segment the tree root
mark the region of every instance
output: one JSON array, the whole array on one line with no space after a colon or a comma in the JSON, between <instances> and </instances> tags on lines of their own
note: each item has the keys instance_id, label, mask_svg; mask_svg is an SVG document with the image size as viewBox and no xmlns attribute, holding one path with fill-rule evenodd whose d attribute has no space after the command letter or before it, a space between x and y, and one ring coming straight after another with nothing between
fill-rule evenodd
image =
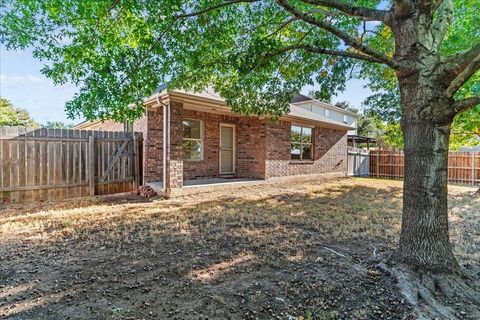
<instances>
[{"instance_id":1,"label":"tree root","mask_svg":"<svg viewBox=\"0 0 480 320\"><path fill-rule=\"evenodd\" d=\"M402 294L406 299L414 308L420 319L430 319L434 318L449 319L457 319L462 318L480 319L480 288L470 280L459 275L445 274L436 274L428 272L424 272L414 271L407 267L402 265L398 265L391 268L382 263L378 267L387 272L397 280L397 284Z\"/></svg>"}]
</instances>

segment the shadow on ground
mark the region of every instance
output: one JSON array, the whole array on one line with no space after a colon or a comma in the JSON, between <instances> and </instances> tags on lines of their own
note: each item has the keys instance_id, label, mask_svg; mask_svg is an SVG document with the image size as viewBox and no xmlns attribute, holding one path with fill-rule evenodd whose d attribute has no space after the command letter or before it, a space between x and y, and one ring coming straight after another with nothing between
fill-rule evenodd
<instances>
[{"instance_id":1,"label":"shadow on ground","mask_svg":"<svg viewBox=\"0 0 480 320\"><path fill-rule=\"evenodd\" d=\"M326 186L308 185L296 190L284 190L263 186L241 191L234 195L202 196L165 201L159 200L139 203L121 200L119 204L113 200L77 209L62 209L58 212L11 216L1 221L0 316L9 319L293 319L375 319L415 319L414 315L397 290L394 281L375 267L379 261L389 255L397 239L400 225L400 189L396 187L376 188L341 182Z\"/></svg>"}]
</instances>

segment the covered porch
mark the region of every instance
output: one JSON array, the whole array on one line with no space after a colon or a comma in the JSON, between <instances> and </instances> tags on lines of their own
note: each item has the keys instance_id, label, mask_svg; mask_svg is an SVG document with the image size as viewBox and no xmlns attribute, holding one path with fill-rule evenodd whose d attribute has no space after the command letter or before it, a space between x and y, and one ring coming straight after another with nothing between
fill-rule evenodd
<instances>
[{"instance_id":1,"label":"covered porch","mask_svg":"<svg viewBox=\"0 0 480 320\"><path fill-rule=\"evenodd\" d=\"M154 188L157 193L169 196L173 190L210 186L211 187L260 181L265 178L266 120L258 117L249 117L233 113L222 101L218 101L210 97L186 95L177 92L168 96L168 100L161 101L150 108L148 116L148 131L150 144L146 146L146 155L145 182Z\"/></svg>"}]
</instances>

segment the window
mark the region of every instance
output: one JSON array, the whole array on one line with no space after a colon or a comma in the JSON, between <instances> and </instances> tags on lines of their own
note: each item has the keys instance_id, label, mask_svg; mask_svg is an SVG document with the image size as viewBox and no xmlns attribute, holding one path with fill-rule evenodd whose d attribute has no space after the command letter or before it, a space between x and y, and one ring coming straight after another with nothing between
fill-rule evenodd
<instances>
[{"instance_id":1,"label":"window","mask_svg":"<svg viewBox=\"0 0 480 320\"><path fill-rule=\"evenodd\" d=\"M183 120L183 148L184 160L201 160L203 157L203 128L202 121L198 120Z\"/></svg>"},{"instance_id":2,"label":"window","mask_svg":"<svg viewBox=\"0 0 480 320\"><path fill-rule=\"evenodd\" d=\"M348 124L348 119L347 115L343 115L343 122L346 124Z\"/></svg>"},{"instance_id":3,"label":"window","mask_svg":"<svg viewBox=\"0 0 480 320\"><path fill-rule=\"evenodd\" d=\"M325 117L330 117L330 110L329 109L325 109Z\"/></svg>"},{"instance_id":4,"label":"window","mask_svg":"<svg viewBox=\"0 0 480 320\"><path fill-rule=\"evenodd\" d=\"M312 135L312 128L296 126L291 126L291 160L313 160Z\"/></svg>"}]
</instances>

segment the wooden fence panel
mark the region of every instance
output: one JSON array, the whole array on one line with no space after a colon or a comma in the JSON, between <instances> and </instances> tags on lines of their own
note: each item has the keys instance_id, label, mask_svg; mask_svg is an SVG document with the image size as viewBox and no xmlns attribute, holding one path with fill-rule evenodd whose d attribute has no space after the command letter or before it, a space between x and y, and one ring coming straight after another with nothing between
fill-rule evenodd
<instances>
[{"instance_id":1,"label":"wooden fence panel","mask_svg":"<svg viewBox=\"0 0 480 320\"><path fill-rule=\"evenodd\" d=\"M448 160L448 182L453 184L480 185L480 152L450 152ZM404 175L404 154L400 151L376 150L370 150L370 176L373 177L398 179L402 179Z\"/></svg>"},{"instance_id":2,"label":"wooden fence panel","mask_svg":"<svg viewBox=\"0 0 480 320\"><path fill-rule=\"evenodd\" d=\"M66 129L38 129L0 126L0 196L3 202L18 202L61 199L131 191L136 189L141 183L137 168L141 168L141 156L142 150L138 148L142 140L142 133L97 131L82 131ZM89 148L89 139L93 140L93 148Z\"/></svg>"}]
</instances>

